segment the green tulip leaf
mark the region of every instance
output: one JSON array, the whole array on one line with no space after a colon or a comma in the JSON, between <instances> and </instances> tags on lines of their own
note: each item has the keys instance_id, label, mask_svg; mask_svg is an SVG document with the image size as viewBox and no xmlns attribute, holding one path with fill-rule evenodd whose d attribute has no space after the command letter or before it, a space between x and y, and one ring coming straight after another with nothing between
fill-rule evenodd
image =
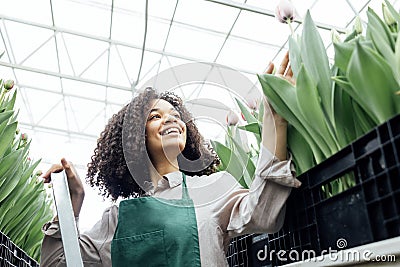
<instances>
[{"instance_id":1,"label":"green tulip leaf","mask_svg":"<svg viewBox=\"0 0 400 267\"><path fill-rule=\"evenodd\" d=\"M3 112L0 112L0 124L4 123L3 122L8 120L13 115L14 111L7 111Z\"/></svg>"},{"instance_id":2,"label":"green tulip leaf","mask_svg":"<svg viewBox=\"0 0 400 267\"><path fill-rule=\"evenodd\" d=\"M381 56L371 49L357 44L354 52L350 60L347 75L349 81L358 97L357 99L362 107L370 107L378 120L382 123L391 117L396 114L393 99L393 94L398 85L394 77L391 68Z\"/></svg>"},{"instance_id":3,"label":"green tulip leaf","mask_svg":"<svg viewBox=\"0 0 400 267\"><path fill-rule=\"evenodd\" d=\"M30 177L30 176L39 164L41 160L38 160L30 166L25 168L20 176L19 181L12 193L13 194L13 198L5 203L3 201L3 203L0 208L1 213L0 214L4 214L9 208L15 204L16 200L20 198L20 197L25 192L25 187L27 186L27 182ZM5 190L1 190L3 191L0 191L0 199L4 199Z\"/></svg>"},{"instance_id":4,"label":"green tulip leaf","mask_svg":"<svg viewBox=\"0 0 400 267\"><path fill-rule=\"evenodd\" d=\"M366 133L371 130L374 126L376 126L366 113L357 102L353 101L352 106L353 106L354 116L353 116L358 123L357 124L360 128L361 129L361 133L358 137Z\"/></svg>"},{"instance_id":5,"label":"green tulip leaf","mask_svg":"<svg viewBox=\"0 0 400 267\"><path fill-rule=\"evenodd\" d=\"M394 72L396 69L395 76L396 78L397 76L397 81L400 86L400 38L397 38L396 44L395 47L395 57L394 55L395 62L393 68Z\"/></svg>"},{"instance_id":6,"label":"green tulip leaf","mask_svg":"<svg viewBox=\"0 0 400 267\"><path fill-rule=\"evenodd\" d=\"M327 148L324 146L318 142L322 142L313 137L309 131L309 123L301 114L301 112L298 106L295 88L286 80L276 76L267 74L263 75L258 75L258 77L264 93L269 100L274 110L295 127L308 142L312 149L317 162L321 162L329 152L325 150L326 154L321 152L321 147Z\"/></svg>"},{"instance_id":7,"label":"green tulip leaf","mask_svg":"<svg viewBox=\"0 0 400 267\"><path fill-rule=\"evenodd\" d=\"M235 98L236 101L244 117L248 123L252 123L257 122L257 118L254 117L246 106L239 99Z\"/></svg>"},{"instance_id":8,"label":"green tulip leaf","mask_svg":"<svg viewBox=\"0 0 400 267\"><path fill-rule=\"evenodd\" d=\"M322 107L330 122L333 122L332 91L330 69L325 47L316 27L312 19L309 10L303 23L303 30L301 47L308 49L302 49L302 58L304 65L311 77L316 83L321 100Z\"/></svg>"},{"instance_id":9,"label":"green tulip leaf","mask_svg":"<svg viewBox=\"0 0 400 267\"><path fill-rule=\"evenodd\" d=\"M17 91L14 91L12 98L6 102L6 110L11 111L13 110L16 99L17 93Z\"/></svg>"},{"instance_id":10,"label":"green tulip leaf","mask_svg":"<svg viewBox=\"0 0 400 267\"><path fill-rule=\"evenodd\" d=\"M23 154L23 150L21 149L12 152L0 160L0 188L5 181L8 175L16 170L16 166L20 163L19 161L21 158Z\"/></svg>"},{"instance_id":11,"label":"green tulip leaf","mask_svg":"<svg viewBox=\"0 0 400 267\"><path fill-rule=\"evenodd\" d=\"M335 57L334 55L335 62L335 66L337 66L341 71L345 72L347 71L347 67L350 60L350 58L353 52L355 47L355 43L334 43Z\"/></svg>"},{"instance_id":12,"label":"green tulip leaf","mask_svg":"<svg viewBox=\"0 0 400 267\"><path fill-rule=\"evenodd\" d=\"M291 35L289 38L289 54L290 64L295 78L297 77L302 63L301 52L299 45L293 38Z\"/></svg>"},{"instance_id":13,"label":"green tulip leaf","mask_svg":"<svg viewBox=\"0 0 400 267\"><path fill-rule=\"evenodd\" d=\"M356 139L356 135L354 125L352 107L352 99L350 95L339 85L339 83L335 83L334 96L334 105L335 131L339 144L343 147L351 142Z\"/></svg>"},{"instance_id":14,"label":"green tulip leaf","mask_svg":"<svg viewBox=\"0 0 400 267\"><path fill-rule=\"evenodd\" d=\"M7 125L3 131L1 132L0 133L0 158L2 158L7 149L11 144L14 139L16 130L17 128L17 122L14 122L14 123Z\"/></svg>"},{"instance_id":15,"label":"green tulip leaf","mask_svg":"<svg viewBox=\"0 0 400 267\"><path fill-rule=\"evenodd\" d=\"M245 188L249 188L251 184L254 177L256 167L250 157L250 155L246 153L242 147L243 146L234 139L232 139L235 148L234 153L235 151L242 164L240 165L245 166L244 170L245 170L243 177L246 184Z\"/></svg>"},{"instance_id":16,"label":"green tulip leaf","mask_svg":"<svg viewBox=\"0 0 400 267\"><path fill-rule=\"evenodd\" d=\"M238 126L238 128L246 131L254 133L260 137L261 137L261 128L259 123L257 122L253 122L255 123L250 123L246 125L242 126Z\"/></svg>"},{"instance_id":17,"label":"green tulip leaf","mask_svg":"<svg viewBox=\"0 0 400 267\"><path fill-rule=\"evenodd\" d=\"M400 23L400 16L399 12L397 12L390 2L388 0L384 0L386 5L388 8L393 17L397 22L399 25Z\"/></svg>"},{"instance_id":18,"label":"green tulip leaf","mask_svg":"<svg viewBox=\"0 0 400 267\"><path fill-rule=\"evenodd\" d=\"M354 30L348 34L345 39L344 42L348 42L352 40L358 36L358 32L355 30Z\"/></svg>"},{"instance_id":19,"label":"green tulip leaf","mask_svg":"<svg viewBox=\"0 0 400 267\"><path fill-rule=\"evenodd\" d=\"M297 176L305 172L314 166L315 164L313 157L313 153L310 147L307 142L303 137L294 127L289 124L288 127L288 145L290 149L296 168L296 172Z\"/></svg>"},{"instance_id":20,"label":"green tulip leaf","mask_svg":"<svg viewBox=\"0 0 400 267\"><path fill-rule=\"evenodd\" d=\"M376 50L388 61L389 65L395 65L395 59L394 55L395 43L394 39L391 35L389 27L384 23L372 9L369 9L367 13L368 17L368 29L369 35L374 44Z\"/></svg>"},{"instance_id":21,"label":"green tulip leaf","mask_svg":"<svg viewBox=\"0 0 400 267\"><path fill-rule=\"evenodd\" d=\"M315 82L312 79L303 65L300 69L299 75L297 79L297 101L298 101L300 110L304 118L312 119L312 125L310 122L310 130L313 130L313 137L318 138L325 141L329 148L331 154L337 152L338 147L335 141L328 128L324 114L321 105L320 99Z\"/></svg>"},{"instance_id":22,"label":"green tulip leaf","mask_svg":"<svg viewBox=\"0 0 400 267\"><path fill-rule=\"evenodd\" d=\"M243 177L243 167L238 158L233 151L219 142L217 141L211 141L211 143L214 149L218 155L223 165L223 170L229 172L243 187L247 187Z\"/></svg>"}]
</instances>

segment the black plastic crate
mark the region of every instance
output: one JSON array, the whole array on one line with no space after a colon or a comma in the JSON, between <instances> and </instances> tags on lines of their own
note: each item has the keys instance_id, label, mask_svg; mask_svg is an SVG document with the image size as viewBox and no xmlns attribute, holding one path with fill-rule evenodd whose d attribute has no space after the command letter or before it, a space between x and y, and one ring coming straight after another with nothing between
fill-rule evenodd
<instances>
[{"instance_id":1,"label":"black plastic crate","mask_svg":"<svg viewBox=\"0 0 400 267\"><path fill-rule=\"evenodd\" d=\"M36 261L31 258L22 250L17 246L6 236L0 232L0 266L3 267L37 267L40 265Z\"/></svg>"},{"instance_id":2,"label":"black plastic crate","mask_svg":"<svg viewBox=\"0 0 400 267\"><path fill-rule=\"evenodd\" d=\"M251 256L249 252L250 252L251 246L251 241L252 235L244 235L238 237L232 238L228 248L228 250L226 255L228 263L230 267L248 267L253 266Z\"/></svg>"},{"instance_id":3,"label":"black plastic crate","mask_svg":"<svg viewBox=\"0 0 400 267\"><path fill-rule=\"evenodd\" d=\"M317 257L324 250L340 250L370 243L394 237L400 236L400 114L377 127L320 164L298 177L302 182L302 188L293 191L288 200L285 222L283 227L278 233L272 234L260 241L253 242L253 248L260 247L259 249L253 249L253 266L271 266L287 264L294 261L303 260L314 255L305 253L306 258L301 253L305 251L313 251ZM326 198L322 187L343 176L352 177L355 182L354 186L336 195ZM271 262L258 260L255 254L265 245L268 252L284 250L285 260L279 260L275 253L271 253ZM288 257L290 252L301 257L293 260ZM253 240L258 238L254 235Z\"/></svg>"}]
</instances>

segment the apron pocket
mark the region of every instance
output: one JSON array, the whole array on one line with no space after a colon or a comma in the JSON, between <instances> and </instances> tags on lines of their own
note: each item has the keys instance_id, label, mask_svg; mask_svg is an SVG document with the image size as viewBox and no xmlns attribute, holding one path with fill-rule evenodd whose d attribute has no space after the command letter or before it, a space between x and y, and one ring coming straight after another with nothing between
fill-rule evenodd
<instances>
[{"instance_id":1,"label":"apron pocket","mask_svg":"<svg viewBox=\"0 0 400 267\"><path fill-rule=\"evenodd\" d=\"M133 266L131 267L140 266L163 266L168 267L167 257L165 249L164 236L164 231L162 230L156 231L147 233L133 236L114 239L112 243L112 256L115 257L112 262L124 263L125 264L120 266Z\"/></svg>"}]
</instances>

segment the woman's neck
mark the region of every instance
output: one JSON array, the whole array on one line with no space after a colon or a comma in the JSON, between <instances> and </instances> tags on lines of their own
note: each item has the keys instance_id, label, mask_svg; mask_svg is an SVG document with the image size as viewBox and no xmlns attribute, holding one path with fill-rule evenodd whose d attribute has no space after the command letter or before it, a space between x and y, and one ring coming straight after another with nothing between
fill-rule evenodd
<instances>
[{"instance_id":1,"label":"woman's neck","mask_svg":"<svg viewBox=\"0 0 400 267\"><path fill-rule=\"evenodd\" d=\"M150 171L152 183L153 183L154 187L157 187L158 182L164 175L172 172L179 171L179 167L177 158L173 160L165 158L162 160L153 160L152 163L153 167Z\"/></svg>"}]
</instances>

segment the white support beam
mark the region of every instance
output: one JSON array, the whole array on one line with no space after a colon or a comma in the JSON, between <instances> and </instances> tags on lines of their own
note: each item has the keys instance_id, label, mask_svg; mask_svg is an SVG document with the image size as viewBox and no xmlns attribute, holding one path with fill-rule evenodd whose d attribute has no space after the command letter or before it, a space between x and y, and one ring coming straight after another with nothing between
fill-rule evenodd
<instances>
[{"instance_id":1,"label":"white support beam","mask_svg":"<svg viewBox=\"0 0 400 267\"><path fill-rule=\"evenodd\" d=\"M124 86L108 83L102 82L95 80L83 78L76 76L49 71L36 68L29 67L11 63L4 62L0 62L0 66L11 67L9 68L17 69L34 72L43 74L56 77L73 80L81 82L94 84L102 86L115 88L118 89L127 91L131 91L132 90L130 87Z\"/></svg>"},{"instance_id":2,"label":"white support beam","mask_svg":"<svg viewBox=\"0 0 400 267\"><path fill-rule=\"evenodd\" d=\"M100 136L85 133L83 132L79 132L67 130L65 130L57 128L34 124L31 123L19 122L19 124L22 128L29 129L35 131L39 131L49 133L57 133L58 135L67 136L78 138L87 139L93 140L93 139L97 140Z\"/></svg>"},{"instance_id":3,"label":"white support beam","mask_svg":"<svg viewBox=\"0 0 400 267\"><path fill-rule=\"evenodd\" d=\"M260 14L272 17L275 17L275 13L273 11L253 6L243 3L236 2L229 0L204 0L211 2L231 7L247 11L254 13ZM315 22L315 25L319 28L327 30L335 29L340 33L346 33L346 29L339 27L331 25L318 22ZM303 22L301 20L297 19L293 20L299 23Z\"/></svg>"},{"instance_id":4,"label":"white support beam","mask_svg":"<svg viewBox=\"0 0 400 267\"><path fill-rule=\"evenodd\" d=\"M62 92L52 90L26 84L19 83L15 84L20 88L28 88L44 92L59 95L66 97L71 97L100 103L104 103L106 105L114 105L121 106L121 108L123 104L106 100L102 99L98 99L84 96L80 95ZM126 102L127 102L131 99L127 99Z\"/></svg>"}]
</instances>

